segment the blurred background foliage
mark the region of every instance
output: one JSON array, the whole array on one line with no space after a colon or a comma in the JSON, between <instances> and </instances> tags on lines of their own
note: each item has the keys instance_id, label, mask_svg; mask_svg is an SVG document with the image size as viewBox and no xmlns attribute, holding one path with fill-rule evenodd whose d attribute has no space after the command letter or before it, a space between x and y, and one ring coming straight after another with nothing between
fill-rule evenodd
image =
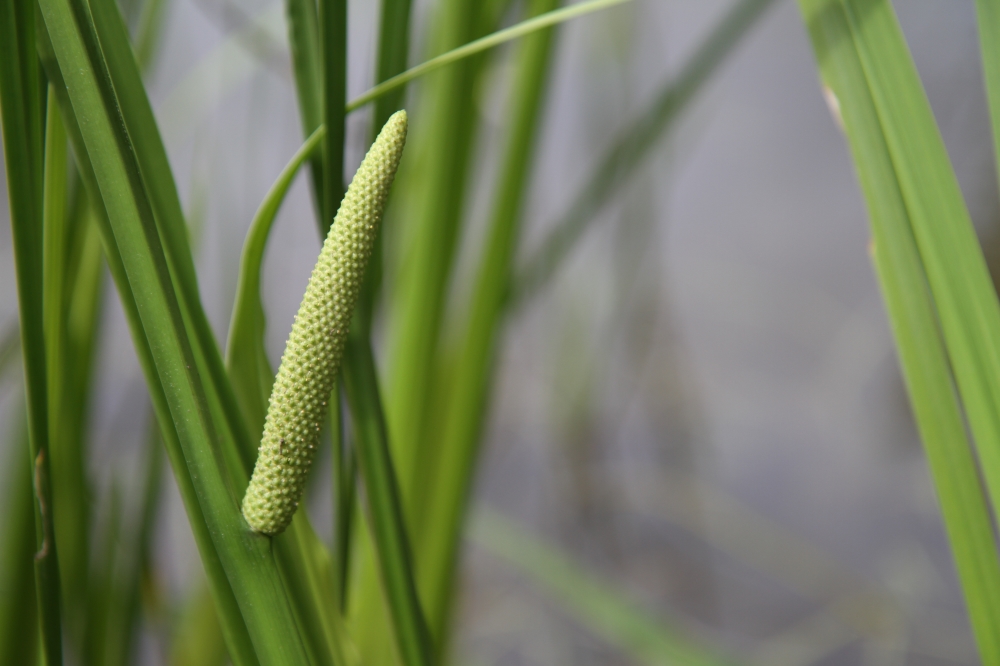
<instances>
[{"instance_id":1,"label":"blurred background foliage","mask_svg":"<svg viewBox=\"0 0 1000 666\"><path fill-rule=\"evenodd\" d=\"M451 661L458 664L659 663L836 664L972 664L976 653L868 254L868 222L847 149L820 92L813 55L797 7L785 0L639 0L562 25L527 49L515 42L420 80L406 90L411 136L385 227L383 289L372 330L397 460L411 528L420 535L423 505L453 501L411 454L480 439L476 410L486 410L472 490L470 526L457 561L438 556L446 573L417 570L422 587L448 586L448 571L458 570ZM89 404L66 404L85 452L84 503L62 528L80 571L62 571L63 586L90 586L87 618L66 617L72 663L221 664L226 652L180 497L159 452L148 397L120 304L93 247L67 262L91 298L73 306L100 308L97 340L70 338L76 381L91 384ZM122 4L185 207L205 306L218 339L225 341L243 238L261 199L303 139L283 6L269 0L128 0ZM896 7L972 214L993 265L1000 261L997 193L972 4L912 0ZM0 387L4 535L32 529L17 329L17 301L6 202L0 208ZM266 252L262 285L270 363L276 365L318 248L309 176L301 174L283 205ZM409 64L558 5L551 1L414 2ZM0 552L0 647L31 649L31 613L30 566L11 538ZM375 78L379 2L359 0L348 7L348 100L367 90ZM307 508L323 541L333 542L332 464L328 452L315 470ZM370 139L375 108L347 116L345 173L353 173ZM357 636L363 651L389 649L385 636ZM436 632L450 609L425 608ZM28 663L9 651L0 663Z\"/></svg>"}]
</instances>

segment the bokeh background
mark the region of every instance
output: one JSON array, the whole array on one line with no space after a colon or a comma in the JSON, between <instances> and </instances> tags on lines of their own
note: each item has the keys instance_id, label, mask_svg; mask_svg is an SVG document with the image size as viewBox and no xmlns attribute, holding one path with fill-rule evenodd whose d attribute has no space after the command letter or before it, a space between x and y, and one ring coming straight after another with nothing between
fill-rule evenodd
<instances>
[{"instance_id":1,"label":"bokeh background","mask_svg":"<svg viewBox=\"0 0 1000 666\"><path fill-rule=\"evenodd\" d=\"M640 664L590 613L568 571L665 629L731 653L739 664L973 664L976 657L923 455L916 435L869 257L866 215L845 143L821 94L810 44L793 1L776 0L594 223L549 284L513 313L506 326L462 569L455 664ZM204 302L220 340L225 340L243 236L266 190L302 141L281 3L270 0L168 0L166 29L147 82L191 224ZM561 26L524 220L523 256L527 256L564 212L614 139L677 73L732 0L638 0ZM972 0L909 0L895 4L988 256L1000 258L996 185ZM127 328L109 280L96 382L90 467L98 505L116 484L125 497L137 487L151 415ZM266 256L264 286L270 357L276 365L319 246L306 179L300 176L280 214ZM494 51L479 97L480 133L458 275L472 276L504 134L511 48ZM166 485L155 549L158 579L172 602L179 605L203 574L173 481ZM372 82L377 2L354 0L350 5L350 98ZM0 209L0 327L16 326L16 298L6 191ZM2 461L11 460L21 385L15 370L0 385ZM322 462L309 501L315 524L330 539L329 462ZM549 571L512 556L526 534L542 539L562 557ZM370 117L362 110L348 119L349 172L360 162ZM162 650L152 623L142 646L142 663L160 664ZM434 2L415 2L415 34L422 35ZM514 521L520 531L498 539L503 521ZM410 61L419 63L427 45L415 40ZM460 303L469 280L459 279L454 301Z\"/></svg>"}]
</instances>

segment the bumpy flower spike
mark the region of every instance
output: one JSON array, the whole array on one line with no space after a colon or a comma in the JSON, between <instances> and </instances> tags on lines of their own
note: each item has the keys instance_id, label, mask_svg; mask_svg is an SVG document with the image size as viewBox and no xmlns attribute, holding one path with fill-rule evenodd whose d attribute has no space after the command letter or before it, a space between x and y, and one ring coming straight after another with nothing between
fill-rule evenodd
<instances>
[{"instance_id":1,"label":"bumpy flower spike","mask_svg":"<svg viewBox=\"0 0 1000 666\"><path fill-rule=\"evenodd\" d=\"M407 116L405 111L399 111L389 118L356 173L345 195L312 273L286 345L272 391L257 460L250 483L242 503L243 514L252 530L273 536L281 533L290 523L303 493L308 472L314 459L328 400L340 365L349 325L389 190L394 178L406 138Z\"/></svg>"}]
</instances>

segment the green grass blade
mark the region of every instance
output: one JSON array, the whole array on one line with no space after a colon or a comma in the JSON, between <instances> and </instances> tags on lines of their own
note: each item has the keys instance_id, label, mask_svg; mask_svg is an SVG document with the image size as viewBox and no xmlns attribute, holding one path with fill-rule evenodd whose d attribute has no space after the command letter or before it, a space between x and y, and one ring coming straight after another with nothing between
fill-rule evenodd
<instances>
[{"instance_id":1,"label":"green grass blade","mask_svg":"<svg viewBox=\"0 0 1000 666\"><path fill-rule=\"evenodd\" d=\"M535 17L452 49L386 80L350 102L347 106L348 113L365 105L419 77L451 64L456 63L502 44L552 26L630 1L631 0L588 0Z\"/></svg>"},{"instance_id":2,"label":"green grass blade","mask_svg":"<svg viewBox=\"0 0 1000 666\"><path fill-rule=\"evenodd\" d=\"M64 620L67 634L75 645L83 645L87 633L90 506L91 502L85 461L86 421L99 299L100 246L94 240L85 197L75 188L77 195L70 203L67 135L60 116L53 86L49 86L47 116L43 222L44 227L43 288L53 507L53 526L58 544Z\"/></svg>"},{"instance_id":3,"label":"green grass blade","mask_svg":"<svg viewBox=\"0 0 1000 666\"><path fill-rule=\"evenodd\" d=\"M846 2L844 9L893 163L939 316L945 342L982 464L987 489L995 510L1000 510L1000 308L983 255L942 140L890 4L883 2Z\"/></svg>"},{"instance_id":4,"label":"green grass blade","mask_svg":"<svg viewBox=\"0 0 1000 666\"><path fill-rule=\"evenodd\" d=\"M598 213L652 152L719 68L724 63L774 0L739 0L719 21L685 64L676 78L664 85L647 109L634 120L604 156L565 214L556 224L540 245L526 260L511 286L510 303L514 308L529 300L552 276L590 226Z\"/></svg>"},{"instance_id":5,"label":"green grass blade","mask_svg":"<svg viewBox=\"0 0 1000 666\"><path fill-rule=\"evenodd\" d=\"M44 149L43 144L43 96L42 79L35 48L35 11L33 3L23 0L4 0L0 6L0 102L18 294L22 352L29 419L29 439L33 460L36 501L36 533L37 553L35 561L36 589L45 657L51 666L62 663L60 584L57 553L52 514L53 506L51 489L43 299L43 232L42 217Z\"/></svg>"},{"instance_id":6,"label":"green grass blade","mask_svg":"<svg viewBox=\"0 0 1000 666\"><path fill-rule=\"evenodd\" d=\"M161 243L164 247L172 280L180 297L179 302L199 365L210 381L206 385L213 410L221 410L227 430L236 441L236 450L232 450L230 440L225 438L226 454L232 458L242 458L244 465L250 467L255 456L255 445L241 416L238 404L227 376L223 360L209 322L200 301L198 285L181 205L169 163L142 80L140 70L130 47L126 28L116 5L110 0L95 0L91 5L94 22L119 107L137 158L143 182L148 193Z\"/></svg>"},{"instance_id":7,"label":"green grass blade","mask_svg":"<svg viewBox=\"0 0 1000 666\"><path fill-rule=\"evenodd\" d=\"M585 626L633 658L637 663L650 664L720 665L731 662L714 651L698 645L627 599L619 591L582 569L562 553L497 512L479 509L472 522L469 536L474 543L493 555L507 561L547 590L552 598L569 614L575 617Z\"/></svg>"},{"instance_id":8,"label":"green grass blade","mask_svg":"<svg viewBox=\"0 0 1000 666\"><path fill-rule=\"evenodd\" d=\"M377 71L377 83L382 83L401 73L406 69L409 47L411 0L382 0L381 9ZM373 123L373 136L385 123L391 114L402 108L405 97L405 87L402 85L380 96L376 100Z\"/></svg>"},{"instance_id":9,"label":"green grass blade","mask_svg":"<svg viewBox=\"0 0 1000 666\"><path fill-rule=\"evenodd\" d=\"M980 448L987 483L996 471L990 469L988 428L983 419L984 395L972 396L971 389L985 390L986 385L976 385L969 358L986 351L977 337L991 327L996 304L964 206L934 121L890 5L882 1L861 3L820 0L799 0L825 82L837 100L869 209L875 246L875 263L892 323L901 362L974 631L984 663L1000 662L1000 573L990 517L949 371L949 360ZM955 280L964 280L963 300L949 289ZM929 248L928 237L933 237L941 245ZM990 367L989 357L978 357L978 362ZM979 322L969 321L974 312Z\"/></svg>"},{"instance_id":10,"label":"green grass blade","mask_svg":"<svg viewBox=\"0 0 1000 666\"><path fill-rule=\"evenodd\" d=\"M395 207L407 210L405 226L393 226L391 212L385 229L399 232L391 242L401 249L398 267L386 292L392 297L387 304L390 324L387 341L389 375L384 414L405 517L411 534L419 534L420 527L413 521L419 516L420 480L416 465L418 453L429 451L423 445L426 430L448 281L457 243L478 114L475 105L474 86L482 69L482 58L470 58L435 73L424 82L420 107L428 110L427 120L420 133L416 131L395 188ZM381 663L392 659L391 651L381 632L388 612L380 593L374 551L360 549L361 570L352 597L357 606L350 611L355 615L359 648L364 660ZM479 37L481 5L463 0L447 0L439 5L431 31L433 52L444 52Z\"/></svg>"},{"instance_id":11,"label":"green grass blade","mask_svg":"<svg viewBox=\"0 0 1000 666\"><path fill-rule=\"evenodd\" d=\"M47 106L43 212L43 303L49 403L55 413L61 412L59 389L62 383L63 363L63 314L65 297L63 291L66 286L66 265L68 258L68 221L67 217L68 179L68 150L66 133L61 120L53 92L48 96L52 103ZM58 418L52 413L49 423L50 437L57 439Z\"/></svg>"},{"instance_id":12,"label":"green grass blade","mask_svg":"<svg viewBox=\"0 0 1000 666\"><path fill-rule=\"evenodd\" d=\"M347 49L347 5L345 0L321 0L319 10L313 0L287 0L290 41L302 125L305 134L309 135L306 145L315 139L322 149L296 154L310 157L314 200L321 239L325 238L344 193L343 159L344 155ZM330 630L324 633L317 633L316 615L304 619L315 652L321 639L337 634L329 644L328 658L343 664L342 644L344 639L339 600L343 598L341 557L330 558L303 517L297 517L292 526L297 535L279 538L279 543L290 549L301 548L299 553L287 552L285 574L292 587L321 579L329 581L324 590L333 592L333 603L312 584L292 593L303 603L310 603ZM256 353L258 381L254 383L268 388L266 392L254 399L253 411L261 426L274 377L267 363L263 348L263 310L259 297L259 257L251 257L256 266L246 264L248 285L257 293L246 293L245 313L259 320L259 332L244 340L244 354ZM293 560L310 563L310 571L304 576L289 569ZM267 234L261 221L261 237L258 251L262 253ZM285 193L277 193L281 180L271 190L278 196L274 211ZM284 173L291 177L291 163ZM241 286L245 277L241 266ZM264 367L270 375L264 378Z\"/></svg>"},{"instance_id":13,"label":"green grass blade","mask_svg":"<svg viewBox=\"0 0 1000 666\"><path fill-rule=\"evenodd\" d=\"M323 49L323 119L326 129L324 147L323 176L324 180L322 216L319 220L321 234L324 239L333 221L333 217L344 195L344 176L343 167L344 157L345 123L347 49L347 0L320 0L320 16L322 32L321 42Z\"/></svg>"},{"instance_id":14,"label":"green grass blade","mask_svg":"<svg viewBox=\"0 0 1000 666\"><path fill-rule=\"evenodd\" d=\"M108 59L115 88L130 137L139 137L135 144L143 179L150 191L156 221L179 293L185 323L195 343L193 349L200 375L212 379L207 386L210 411L218 422L224 421L233 439L223 437L223 454L236 487L245 488L256 454L256 437L251 437L198 297L198 290L179 201L165 153L148 100L142 87L138 68L129 51L124 26L113 3L94 1L94 12L102 47ZM316 664L343 663L338 643L330 643L321 628L334 622L317 591L305 584L310 579L288 569L294 567L307 570L312 579L319 578L324 567L329 568L330 563L313 555L321 546L304 515L297 526L297 538L282 540L275 544L276 561L292 605L294 619ZM301 543L311 543L315 547L304 553ZM128 91L127 96L117 92L121 89ZM266 360L261 349L259 360ZM265 383L269 389L273 377Z\"/></svg>"},{"instance_id":15,"label":"green grass blade","mask_svg":"<svg viewBox=\"0 0 1000 666\"><path fill-rule=\"evenodd\" d=\"M46 360L49 446L53 491L53 527L59 546L60 577L66 616L73 615L71 607L84 598L87 565L86 504L79 476L83 471L81 461L71 452L73 433L64 428L70 424L63 420L66 409L63 400L69 380L65 330L66 290L70 285L66 276L69 236L67 203L68 193L68 152L67 138L54 97L54 92L50 92L46 113L46 136L43 207L43 318Z\"/></svg>"},{"instance_id":16,"label":"green grass blade","mask_svg":"<svg viewBox=\"0 0 1000 666\"><path fill-rule=\"evenodd\" d=\"M52 433L54 502L56 506L56 532L60 545L60 561L65 603L64 616L70 634L77 645L82 645L88 617L86 588L89 562L92 495L88 472L87 459L89 424L93 392L93 368L96 355L97 332L101 319L103 299L103 257L98 228L87 197L78 182L69 212L64 295L68 298L62 305L60 332L62 353L61 374L58 396L59 418L53 421ZM50 108L58 107L54 97L50 95Z\"/></svg>"},{"instance_id":17,"label":"green grass blade","mask_svg":"<svg viewBox=\"0 0 1000 666\"><path fill-rule=\"evenodd\" d=\"M368 339L352 330L344 357L343 375L354 427L357 458L365 489L370 524L387 604L393 624L397 647L404 666L429 666L434 663L430 635L418 598L398 487L389 448L388 435L382 413L375 366Z\"/></svg>"},{"instance_id":18,"label":"green grass blade","mask_svg":"<svg viewBox=\"0 0 1000 666\"><path fill-rule=\"evenodd\" d=\"M296 175L304 162L320 152L325 131L321 125L298 150L281 172L260 205L249 228L242 252L235 303L229 329L226 356L227 367L249 431L258 434L263 431L268 399L274 379L274 373L266 356L264 340L266 322L260 292L261 269L268 236L278 211Z\"/></svg>"},{"instance_id":19,"label":"green grass blade","mask_svg":"<svg viewBox=\"0 0 1000 666\"><path fill-rule=\"evenodd\" d=\"M33 568L33 558L35 553L34 504L27 426L22 405L20 411L22 416L17 421L16 432L12 432L15 445L3 467L3 514L0 559L0 664L36 664L37 634L38 626Z\"/></svg>"},{"instance_id":20,"label":"green grass blade","mask_svg":"<svg viewBox=\"0 0 1000 666\"><path fill-rule=\"evenodd\" d=\"M327 131L323 154L323 163L325 206L318 220L321 241L325 239L345 193L344 174L348 44L347 27L347 0L320 0L323 55L324 124ZM331 562L333 578L332 583L337 605L337 616L341 615L346 597L347 567L349 556L349 512L353 501L345 494L354 490L353 483L346 483L343 476L345 457L340 427L341 407L339 381L335 379L331 393L328 420L330 424L332 467L338 477L333 488L334 508L334 550ZM386 123L376 120L372 128L372 139ZM361 301L369 301L368 291L363 287Z\"/></svg>"},{"instance_id":21,"label":"green grass blade","mask_svg":"<svg viewBox=\"0 0 1000 666\"><path fill-rule=\"evenodd\" d=\"M334 577L335 571L329 552L314 532L305 513L300 511L293 520L288 530L274 538L274 550L300 627L307 645L319 666L346 666L345 646L347 642L346 631L341 620L336 598Z\"/></svg>"},{"instance_id":22,"label":"green grass blade","mask_svg":"<svg viewBox=\"0 0 1000 666\"><path fill-rule=\"evenodd\" d=\"M417 468L417 457L427 454L428 417L438 359L438 343L462 213L477 122L475 91L484 61L481 56L460 60L426 78L421 96L421 109L428 109L427 122L415 137L396 184L395 207L407 210L406 226L393 227L391 218L386 227L399 232L392 242L401 249L398 266L390 286L388 350L389 377L385 408L392 459L397 475L409 533L418 535L422 479ZM373 559L360 550L362 568L353 593L358 641L363 660L381 663L393 659L381 628L390 609L384 608ZM431 29L431 53L443 53L476 39L484 28L481 3L447 0L438 6Z\"/></svg>"},{"instance_id":23,"label":"green grass blade","mask_svg":"<svg viewBox=\"0 0 1000 666\"><path fill-rule=\"evenodd\" d=\"M222 617L233 620L223 625L223 631L234 663L240 666L256 666L257 661L252 642L240 614L239 607L219 558L212 545L210 532L197 500L196 493L181 450L177 432L171 420L167 400L162 387L157 384L147 384L174 473L188 514L188 518L208 577L217 584L211 590ZM151 350L143 334L134 295L117 250L106 214L102 207L93 213L105 240L111 239L110 251L105 255L121 301L132 336L140 364L146 376L153 376L156 372ZM81 159L78 163L89 193L99 191L88 161ZM80 132L75 123L68 125L77 156L86 155ZM60 100L65 119L74 117L68 99L64 93ZM58 68L48 68L51 81L59 78Z\"/></svg>"},{"instance_id":24,"label":"green grass blade","mask_svg":"<svg viewBox=\"0 0 1000 666\"><path fill-rule=\"evenodd\" d=\"M447 289L459 230L475 123L473 91L478 69L474 60L462 60L455 66L440 72L426 82L423 101L432 112L420 143L416 143L402 174L400 192L404 197L412 192L413 201L403 200L408 212L407 230L400 229L404 252L393 292L392 328L389 339L389 356L392 392L388 395L387 410L394 460L398 466L404 501L408 507L415 507L411 478L415 473L414 456L427 450L420 445L425 432L439 333L442 322ZM439 43L444 50L474 38L478 22L477 5L463 0L449 0L440 7Z\"/></svg>"},{"instance_id":25,"label":"green grass blade","mask_svg":"<svg viewBox=\"0 0 1000 666\"><path fill-rule=\"evenodd\" d=\"M252 642L242 619L236 599L217 553L212 545L211 533L201 509L182 451L163 388L157 383L147 383L148 389L171 463L206 572L213 583L212 592L221 616L227 620L222 626L233 662L241 666L254 666L257 662ZM107 244L105 254L110 272L116 285L131 333L137 355L145 376L155 376L156 370L151 348L144 335L132 286L129 281L101 198L97 180L87 156L86 147L47 34L42 32L39 47L49 80L54 82L65 125L73 144L79 170L90 198L98 203L92 207L93 218L100 228L102 240Z\"/></svg>"},{"instance_id":26,"label":"green grass blade","mask_svg":"<svg viewBox=\"0 0 1000 666\"><path fill-rule=\"evenodd\" d=\"M523 200L529 179L536 132L543 105L544 93L552 50L553 35L550 29L527 37L520 46L515 63L514 94L510 111L510 132L497 189L491 222L483 247L465 331L461 340L443 422L441 444L433 454L437 456L433 482L427 485L430 498L419 545L419 561L423 563L421 574L429 616L436 636L444 636L455 583L460 536L467 500L473 477L500 331L506 286L510 280L513 257L518 243ZM559 0L535 0L527 5L530 13L541 14L557 6Z\"/></svg>"},{"instance_id":27,"label":"green grass blade","mask_svg":"<svg viewBox=\"0 0 1000 666\"><path fill-rule=\"evenodd\" d=\"M345 0L321 0L319 10L314 0L287 0L290 41L302 125L309 142L316 139L322 150L310 150L313 193L321 239L325 238L344 193L343 159L344 155L347 51L347 4ZM342 644L344 640L339 601L343 596L340 557L330 558L303 516L297 517L291 526L296 535L279 538L278 543L289 550L285 556L285 575L294 596L302 603L309 603L316 612L302 619L314 651L322 651L320 643L334 635L333 641L326 641L327 657L337 663L343 663ZM244 354L257 354L257 375L262 378L254 383L268 387L253 407L255 419L259 414L261 427L274 376L267 363L263 348L263 310L259 297L259 258L253 257L258 266L245 265L252 276L254 294L247 294L246 313L259 320L260 332L245 340ZM323 590L333 593L333 604L328 594L320 594L315 585L308 582L318 580L328 581ZM307 564L310 570L304 575L289 568L294 561ZM322 632L317 622L320 615L330 631ZM266 231L262 230L263 237L259 239L261 253L266 240ZM263 377L264 367L271 374ZM241 285L244 279L241 266Z\"/></svg>"},{"instance_id":28,"label":"green grass blade","mask_svg":"<svg viewBox=\"0 0 1000 666\"><path fill-rule=\"evenodd\" d=\"M152 362L147 382L161 390L185 462L188 466L195 496L186 498L198 505L216 553L202 553L205 559L219 558L228 580L216 582L216 588L230 584L257 654L264 663L308 663L267 540L255 535L246 527L214 446L217 429L226 425L210 422L207 395L195 370L196 363L167 267L153 215L131 143L118 114L118 106L102 54L82 3L63 0L43 0L40 7L74 116L88 119L78 127L113 234L104 245L118 250L128 282L140 297L135 299L142 340L136 347L148 346Z\"/></svg>"},{"instance_id":29,"label":"green grass blade","mask_svg":"<svg viewBox=\"0 0 1000 666\"><path fill-rule=\"evenodd\" d=\"M333 459L332 472L334 506L333 559L335 588L340 614L345 613L348 605L348 596L351 566L353 519L355 508L356 478L356 454L353 446L345 437L340 387L343 380L339 378L332 393L329 423L331 438L331 447Z\"/></svg>"},{"instance_id":30,"label":"green grass blade","mask_svg":"<svg viewBox=\"0 0 1000 666\"><path fill-rule=\"evenodd\" d=\"M1000 5L992 0L976 0L975 5L981 52L984 81L989 107L994 145L995 164L1000 165Z\"/></svg>"},{"instance_id":31,"label":"green grass blade","mask_svg":"<svg viewBox=\"0 0 1000 666\"><path fill-rule=\"evenodd\" d=\"M176 187L136 62L129 46L127 32L116 5L110 2L94 2L91 6L96 31L99 35L101 52L106 58L111 81L124 123L135 148L143 182L147 185L159 237L165 248L172 280L180 297L181 315L190 339L198 376L211 378L205 392L211 418L227 436L219 441L232 483L245 488L256 449L246 429L209 324L200 303L192 256ZM232 589L223 586L223 564L211 544L211 531L200 508L194 509L195 495L191 476L180 468L179 433L164 432L175 473L182 486L190 490L188 511L191 516L200 515L203 519L195 527L195 533L201 535L202 555L223 620L231 655L242 663L256 663L256 658L246 626L237 619L238 603ZM151 389L160 422L170 419L165 395L160 394L157 387ZM131 322L134 338L142 336L138 307L130 303L133 309ZM154 361L151 350L146 350L146 370L152 373ZM126 280L118 279L120 290ZM124 267L119 267L119 275L124 276Z\"/></svg>"},{"instance_id":32,"label":"green grass blade","mask_svg":"<svg viewBox=\"0 0 1000 666\"><path fill-rule=\"evenodd\" d=\"M331 413L332 442L334 446L334 474L335 502L334 513L335 557L338 574L338 585L341 607L346 610L348 597L350 564L353 538L354 495L356 488L357 459L355 449L349 444L345 447L341 422L339 393L335 390ZM411 0L382 0L379 33L376 83L380 83L404 71L408 60L409 50ZM375 241L367 276L356 307L355 325L363 327L362 336L369 338L371 317L381 288L383 275L383 233ZM405 86L401 85L376 98L371 133L372 141L393 112L403 108L405 97Z\"/></svg>"},{"instance_id":33,"label":"green grass blade","mask_svg":"<svg viewBox=\"0 0 1000 666\"><path fill-rule=\"evenodd\" d=\"M323 80L321 38L316 0L285 0L291 54L301 123L304 137L310 136L323 122ZM325 211L323 161L322 155L316 155L310 161L313 197L319 220L325 219L327 215Z\"/></svg>"}]
</instances>

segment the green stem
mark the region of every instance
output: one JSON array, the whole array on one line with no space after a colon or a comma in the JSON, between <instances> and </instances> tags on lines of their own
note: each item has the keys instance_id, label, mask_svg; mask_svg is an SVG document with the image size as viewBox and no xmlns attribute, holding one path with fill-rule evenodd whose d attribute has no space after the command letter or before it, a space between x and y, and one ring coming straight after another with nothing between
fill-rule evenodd
<instances>
[{"instance_id":1,"label":"green stem","mask_svg":"<svg viewBox=\"0 0 1000 666\"><path fill-rule=\"evenodd\" d=\"M408 55L410 22L411 0L383 0L380 27L378 64L377 69L377 82L382 83L405 71ZM380 95L376 100L373 125L373 135L384 124L391 114L402 107L405 94L404 83Z\"/></svg>"},{"instance_id":2,"label":"green stem","mask_svg":"<svg viewBox=\"0 0 1000 666\"><path fill-rule=\"evenodd\" d=\"M414 79L441 68L505 43L551 26L624 3L631 0L589 0L561 9L552 11L475 40L446 52L387 80L377 85L365 93L351 101L347 106L347 112L355 110L404 85Z\"/></svg>"},{"instance_id":3,"label":"green stem","mask_svg":"<svg viewBox=\"0 0 1000 666\"><path fill-rule=\"evenodd\" d=\"M42 0L41 11L74 115L88 119L78 126L83 143L81 155L86 155L93 168L98 194L106 210L111 233L104 238L108 255L117 253L129 285L134 291L137 320L138 348L148 346L153 367L147 367L147 383L162 390L161 418L172 424L184 463L173 453L171 462L187 467L195 494L186 497L190 512L195 504L201 511L192 513L192 523L200 516L206 523L212 548L202 552L210 574L218 574L210 564L217 556L227 578L215 581L217 588L231 587L257 654L264 663L308 663L267 540L248 531L217 453L217 427L225 424L212 422L205 393L177 299L129 134L125 129L101 47L89 21L89 12L79 0ZM169 444L171 433L164 428ZM240 623L239 615L230 621Z\"/></svg>"},{"instance_id":4,"label":"green stem","mask_svg":"<svg viewBox=\"0 0 1000 666\"><path fill-rule=\"evenodd\" d=\"M509 281L514 253L518 242L524 195L531 171L531 161L552 51L553 33L549 29L523 41L517 57L515 94L510 114L511 129L493 209L494 213L482 253L476 285L471 298L468 324L460 345L439 450L434 452L438 466L430 472L434 481L425 486L430 498L426 513L420 522L422 537L420 544L421 580L436 636L443 641L454 584L460 533L475 467L503 316L505 288ZM533 0L528 10L539 14L552 8L557 0Z\"/></svg>"},{"instance_id":5,"label":"green stem","mask_svg":"<svg viewBox=\"0 0 1000 666\"><path fill-rule=\"evenodd\" d=\"M34 474L36 544L35 566L36 588L44 654L49 666L62 664L60 580L53 522L53 505L51 492L46 359L43 302L43 177L44 151L42 126L44 90L35 47L35 6L27 0L4 0L0 5L0 101L17 283L26 397L29 417L29 438Z\"/></svg>"},{"instance_id":6,"label":"green stem","mask_svg":"<svg viewBox=\"0 0 1000 666\"><path fill-rule=\"evenodd\" d=\"M388 446L388 440L377 383L375 364L367 337L351 331L345 356L343 376L353 419L357 455L367 500L369 521L386 598L400 655L404 666L429 666L433 663L430 636L418 598L411 565L412 561L401 508L399 491Z\"/></svg>"},{"instance_id":7,"label":"green stem","mask_svg":"<svg viewBox=\"0 0 1000 666\"><path fill-rule=\"evenodd\" d=\"M303 136L310 136L323 122L323 102L322 83L323 79L318 12L315 0L286 0L285 5L288 18L289 40ZM317 154L310 159L312 191L316 210L320 220L325 219L324 180L322 155Z\"/></svg>"},{"instance_id":8,"label":"green stem","mask_svg":"<svg viewBox=\"0 0 1000 666\"><path fill-rule=\"evenodd\" d=\"M333 217L344 195L344 175L343 170L345 130L346 78L347 54L347 0L320 0L320 15L322 32L323 62L323 120L327 130L324 145L323 175L324 179L324 205L319 219L321 235L325 238L333 221Z\"/></svg>"}]
</instances>

